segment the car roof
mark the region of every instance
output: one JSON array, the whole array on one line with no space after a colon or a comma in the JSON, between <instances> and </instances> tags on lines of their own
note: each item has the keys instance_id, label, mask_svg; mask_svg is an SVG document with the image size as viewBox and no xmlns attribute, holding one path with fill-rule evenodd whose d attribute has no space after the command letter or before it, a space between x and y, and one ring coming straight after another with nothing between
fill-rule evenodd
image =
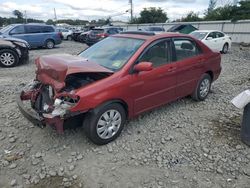
<instances>
[{"instance_id":1,"label":"car roof","mask_svg":"<svg viewBox=\"0 0 250 188\"><path fill-rule=\"evenodd\" d=\"M191 38L190 35L176 33L166 32L164 33L152 35L135 34L120 34L112 35L116 37L132 38L136 39L151 40L155 40L163 38L172 37L187 37Z\"/></svg>"},{"instance_id":2,"label":"car roof","mask_svg":"<svg viewBox=\"0 0 250 188\"><path fill-rule=\"evenodd\" d=\"M216 30L197 30L192 32L219 32L224 33L222 31Z\"/></svg>"}]
</instances>

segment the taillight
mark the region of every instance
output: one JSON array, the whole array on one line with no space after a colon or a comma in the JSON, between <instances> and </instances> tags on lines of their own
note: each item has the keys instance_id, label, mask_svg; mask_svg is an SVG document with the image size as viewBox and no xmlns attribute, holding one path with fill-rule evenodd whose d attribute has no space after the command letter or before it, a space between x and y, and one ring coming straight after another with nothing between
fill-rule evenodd
<instances>
[{"instance_id":1,"label":"taillight","mask_svg":"<svg viewBox=\"0 0 250 188\"><path fill-rule=\"evenodd\" d=\"M58 32L57 34L61 39L63 36L61 32Z\"/></svg>"},{"instance_id":2,"label":"taillight","mask_svg":"<svg viewBox=\"0 0 250 188\"><path fill-rule=\"evenodd\" d=\"M100 33L102 34L97 34L97 36L103 38L108 37L108 34L106 33Z\"/></svg>"}]
</instances>

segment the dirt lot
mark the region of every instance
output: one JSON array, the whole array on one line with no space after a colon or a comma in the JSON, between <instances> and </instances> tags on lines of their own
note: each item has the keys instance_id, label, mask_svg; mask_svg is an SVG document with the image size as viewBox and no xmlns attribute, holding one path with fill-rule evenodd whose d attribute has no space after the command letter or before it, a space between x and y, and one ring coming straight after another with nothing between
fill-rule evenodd
<instances>
[{"instance_id":1,"label":"dirt lot","mask_svg":"<svg viewBox=\"0 0 250 188\"><path fill-rule=\"evenodd\" d=\"M34 78L34 59L40 55L56 53L65 53L76 54L86 47L83 43L65 42L59 47L52 50L41 49L31 51L29 63L10 69L0 69L0 187L60 187L82 187L86 188L127 187L133 188L138 187L221 187L249 187L250 179L250 148L242 143L239 138L241 116L242 112L231 105L229 101L237 94L250 86L250 49L240 50L238 46L234 46L231 52L223 57L223 70L219 80L213 84L212 91L207 100L199 103L195 102L189 98L182 99L142 115L136 119L129 121L121 135L116 141L104 146L96 146L87 140L82 128L67 130L64 135L59 135L49 127L42 129L35 127L21 115L15 102L15 96L25 83Z\"/></svg>"}]
</instances>

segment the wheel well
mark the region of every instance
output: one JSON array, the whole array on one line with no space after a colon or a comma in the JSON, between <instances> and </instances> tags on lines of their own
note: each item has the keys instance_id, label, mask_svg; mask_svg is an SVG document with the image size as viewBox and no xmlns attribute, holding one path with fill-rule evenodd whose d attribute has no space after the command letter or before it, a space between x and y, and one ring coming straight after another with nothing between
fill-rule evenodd
<instances>
[{"instance_id":1,"label":"wheel well","mask_svg":"<svg viewBox=\"0 0 250 188\"><path fill-rule=\"evenodd\" d=\"M112 99L114 100L110 100L105 102L100 105L99 106L99 107L107 105L113 103L117 103L121 105L124 109L126 114L126 117L128 117L128 106L126 102L120 99Z\"/></svg>"},{"instance_id":2,"label":"wheel well","mask_svg":"<svg viewBox=\"0 0 250 188\"><path fill-rule=\"evenodd\" d=\"M0 47L0 50L10 50L17 55L18 58L19 56L18 52L14 49L10 47Z\"/></svg>"},{"instance_id":3,"label":"wheel well","mask_svg":"<svg viewBox=\"0 0 250 188\"><path fill-rule=\"evenodd\" d=\"M212 71L207 71L206 73L210 76L213 81L214 77L214 76Z\"/></svg>"},{"instance_id":4,"label":"wheel well","mask_svg":"<svg viewBox=\"0 0 250 188\"><path fill-rule=\"evenodd\" d=\"M45 43L48 41L52 41L55 45L55 43L54 39L48 38L50 39L46 39Z\"/></svg>"}]
</instances>

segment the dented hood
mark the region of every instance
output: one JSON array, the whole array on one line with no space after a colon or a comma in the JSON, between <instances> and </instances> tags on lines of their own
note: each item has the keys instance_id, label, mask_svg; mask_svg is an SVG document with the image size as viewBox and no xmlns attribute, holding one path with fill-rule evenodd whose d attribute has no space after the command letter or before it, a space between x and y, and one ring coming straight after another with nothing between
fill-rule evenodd
<instances>
[{"instance_id":1,"label":"dented hood","mask_svg":"<svg viewBox=\"0 0 250 188\"><path fill-rule=\"evenodd\" d=\"M112 73L114 72L93 62L90 62L83 58L79 56L75 56L67 54L55 54L53 55L42 56L38 58L37 58L35 64L36 62L37 69L36 73L37 77L38 80L45 84L51 85L58 91L62 89L65 85L65 80L67 76L68 75L76 73Z\"/></svg>"}]
</instances>

